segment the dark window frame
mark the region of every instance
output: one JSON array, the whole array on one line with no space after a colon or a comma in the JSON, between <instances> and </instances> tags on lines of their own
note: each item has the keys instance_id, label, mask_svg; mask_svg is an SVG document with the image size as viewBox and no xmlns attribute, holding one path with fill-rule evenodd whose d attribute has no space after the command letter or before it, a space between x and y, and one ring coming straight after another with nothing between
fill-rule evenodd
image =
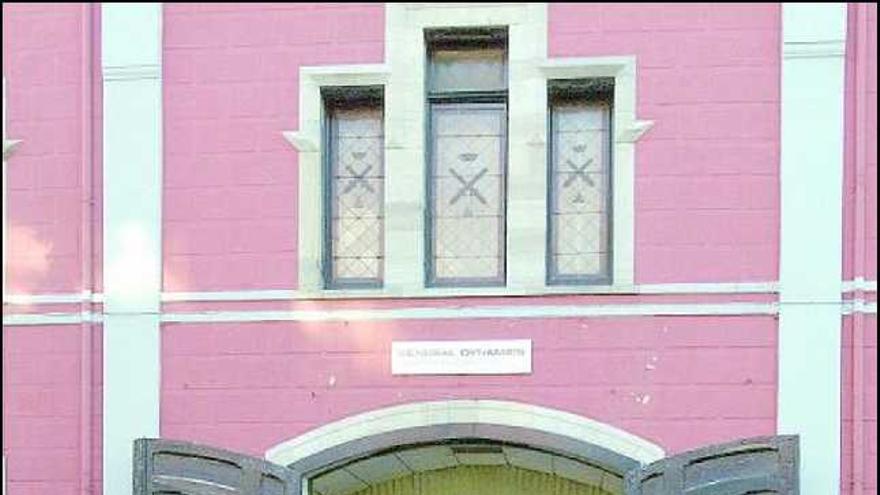
<instances>
[{"instance_id":1,"label":"dark window frame","mask_svg":"<svg viewBox=\"0 0 880 495\"><path fill-rule=\"evenodd\" d=\"M546 286L599 286L612 285L614 281L614 211L613 207L614 189L614 89L615 83L613 78L586 78L566 80L549 80L547 86L547 127L548 131L547 162L547 198L546 221L547 227L545 264L546 270ZM554 122L554 108L557 103L600 101L608 105L608 138L606 144L606 157L608 167L605 186L607 193L605 199L607 270L604 275L560 275L556 269L554 246L556 235L553 218L555 204L556 190L553 180L555 171L556 136Z\"/></svg>"},{"instance_id":2,"label":"dark window frame","mask_svg":"<svg viewBox=\"0 0 880 495\"><path fill-rule=\"evenodd\" d=\"M507 285L507 212L509 125L509 57L508 26L502 27L425 29L426 56L425 77L425 178L426 206L424 210L424 281L427 288L438 288L503 287ZM503 218L499 236L500 258L499 276L488 278L451 278L437 279L436 274L435 252L434 191L433 179L434 173L434 107L445 104L504 105L502 157L500 163L502 178L500 199ZM503 61L504 89L491 91L432 91L433 52L438 49L478 49L482 48L499 48L503 50Z\"/></svg>"},{"instance_id":3,"label":"dark window frame","mask_svg":"<svg viewBox=\"0 0 880 495\"><path fill-rule=\"evenodd\" d=\"M322 109L321 126L321 176L322 198L321 271L323 288L327 290L366 289L380 289L384 287L385 248L384 241L384 230L385 226L384 209L385 186L384 126L385 107L384 102L384 86L333 86L321 88ZM333 155L335 120L333 116L333 110L341 108L364 108L379 108L382 116L383 143L380 149L383 172L382 198L380 204L382 219L382 231L379 250L382 255L379 278L335 278L333 272L333 232L334 172Z\"/></svg>"}]
</instances>

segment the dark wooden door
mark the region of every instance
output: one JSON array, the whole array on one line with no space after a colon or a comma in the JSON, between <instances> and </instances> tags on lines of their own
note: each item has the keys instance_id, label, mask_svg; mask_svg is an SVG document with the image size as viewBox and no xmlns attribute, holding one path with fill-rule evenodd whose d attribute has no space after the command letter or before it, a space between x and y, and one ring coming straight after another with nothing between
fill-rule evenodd
<instances>
[{"instance_id":1,"label":"dark wooden door","mask_svg":"<svg viewBox=\"0 0 880 495\"><path fill-rule=\"evenodd\" d=\"M270 463L262 459L215 448L185 442L157 439L137 439L134 445L134 495L180 494L185 495L300 495L299 482L292 471L284 467Z\"/></svg>"},{"instance_id":2,"label":"dark wooden door","mask_svg":"<svg viewBox=\"0 0 880 495\"><path fill-rule=\"evenodd\" d=\"M627 474L625 482L625 495L798 495L799 441L797 436L778 436L747 439L725 444L711 446L669 457Z\"/></svg>"}]
</instances>

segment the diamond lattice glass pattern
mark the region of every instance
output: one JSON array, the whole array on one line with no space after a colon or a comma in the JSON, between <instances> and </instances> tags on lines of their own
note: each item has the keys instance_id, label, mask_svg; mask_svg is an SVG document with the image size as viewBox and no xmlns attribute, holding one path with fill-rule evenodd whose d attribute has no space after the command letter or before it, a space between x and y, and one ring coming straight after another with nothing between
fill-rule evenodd
<instances>
[{"instance_id":1,"label":"diamond lattice glass pattern","mask_svg":"<svg viewBox=\"0 0 880 495\"><path fill-rule=\"evenodd\" d=\"M330 160L330 268L329 273L331 285L361 284L374 285L381 283L383 268L383 194L384 179L382 109L375 107L358 107L354 108L334 108L331 113Z\"/></svg>"},{"instance_id":2,"label":"diamond lattice glass pattern","mask_svg":"<svg viewBox=\"0 0 880 495\"><path fill-rule=\"evenodd\" d=\"M552 108L552 146L550 238L550 279L554 282L577 282L607 280L610 275L609 229L610 170L610 106L604 103L583 102L555 103Z\"/></svg>"},{"instance_id":3,"label":"diamond lattice glass pattern","mask_svg":"<svg viewBox=\"0 0 880 495\"><path fill-rule=\"evenodd\" d=\"M433 278L435 283L498 283L504 280L504 237L505 218L504 195L504 156L506 145L505 121L506 111L504 104L444 104L434 106L432 113L432 152L431 175L432 203Z\"/></svg>"}]
</instances>

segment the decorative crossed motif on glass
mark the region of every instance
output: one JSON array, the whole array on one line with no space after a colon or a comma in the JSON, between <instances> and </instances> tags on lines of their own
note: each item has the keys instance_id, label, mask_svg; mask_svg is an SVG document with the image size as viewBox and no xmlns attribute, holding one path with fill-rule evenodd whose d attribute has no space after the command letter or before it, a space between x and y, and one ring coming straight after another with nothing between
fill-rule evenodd
<instances>
[{"instance_id":1,"label":"decorative crossed motif on glass","mask_svg":"<svg viewBox=\"0 0 880 495\"><path fill-rule=\"evenodd\" d=\"M346 170L352 174L352 178L349 181L349 183L342 192L342 194L347 194L359 186L362 187L371 193L375 193L375 190L365 178L369 172L373 169L373 165L367 165L361 172L357 172L352 166L345 166ZM351 154L354 156L360 155L359 159L362 159L365 153L361 152Z\"/></svg>"},{"instance_id":2,"label":"decorative crossed motif on glass","mask_svg":"<svg viewBox=\"0 0 880 495\"><path fill-rule=\"evenodd\" d=\"M609 247L609 227L608 223L610 192L609 152L610 146L610 108L606 103L556 102L552 107L552 133L550 243L550 281L584 281L592 279L604 279L610 276Z\"/></svg>"},{"instance_id":3,"label":"decorative crossed motif on glass","mask_svg":"<svg viewBox=\"0 0 880 495\"><path fill-rule=\"evenodd\" d=\"M479 200L483 205L487 204L487 202L483 195L475 187L476 183L484 176L488 173L488 168L484 168L477 173L476 175L469 179L466 179L459 174L454 168L450 168L450 173L462 184L462 188L454 195L450 201L450 204L454 204L466 194Z\"/></svg>"},{"instance_id":4,"label":"decorative crossed motif on glass","mask_svg":"<svg viewBox=\"0 0 880 495\"><path fill-rule=\"evenodd\" d=\"M504 213L503 193L504 147L504 106L496 104L445 104L432 109L432 140L431 187L432 243L434 259L434 278L440 282L458 282L470 280L489 281L499 280L503 275Z\"/></svg>"},{"instance_id":5,"label":"decorative crossed motif on glass","mask_svg":"<svg viewBox=\"0 0 880 495\"><path fill-rule=\"evenodd\" d=\"M595 187L595 184L592 179L586 173L586 168L593 163L593 159L588 159L587 161L579 165L569 160L565 162L570 166L572 173L566 180L563 185L566 188L572 185L575 180L581 179L591 187Z\"/></svg>"},{"instance_id":6,"label":"decorative crossed motif on glass","mask_svg":"<svg viewBox=\"0 0 880 495\"><path fill-rule=\"evenodd\" d=\"M383 255L382 243L383 231L383 204L382 112L379 107L333 107L330 117L330 225L328 281L332 285L374 285L381 283Z\"/></svg>"}]
</instances>

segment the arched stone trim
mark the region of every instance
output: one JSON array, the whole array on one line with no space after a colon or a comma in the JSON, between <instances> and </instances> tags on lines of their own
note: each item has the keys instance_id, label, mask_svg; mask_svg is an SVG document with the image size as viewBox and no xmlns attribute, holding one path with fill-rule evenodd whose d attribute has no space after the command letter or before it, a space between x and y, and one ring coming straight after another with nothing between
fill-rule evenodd
<instances>
[{"instance_id":1,"label":"arched stone trim","mask_svg":"<svg viewBox=\"0 0 880 495\"><path fill-rule=\"evenodd\" d=\"M311 431L269 449L265 456L268 461L287 466L304 478L327 468L398 446L461 439L482 439L523 444L596 464L622 475L630 469L662 459L666 453L660 446L612 426L567 412L521 403L491 400L451 400L408 404L381 409L346 418Z\"/></svg>"}]
</instances>

